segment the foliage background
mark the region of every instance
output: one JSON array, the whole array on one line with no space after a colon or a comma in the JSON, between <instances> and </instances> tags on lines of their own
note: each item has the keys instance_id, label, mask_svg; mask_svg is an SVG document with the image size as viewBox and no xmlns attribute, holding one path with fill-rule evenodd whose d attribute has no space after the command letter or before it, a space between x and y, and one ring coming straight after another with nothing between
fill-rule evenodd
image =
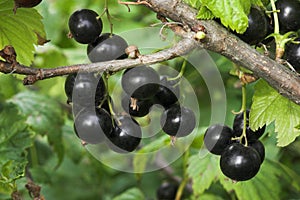
<instances>
[{"instance_id":1,"label":"foliage background","mask_svg":"<svg viewBox=\"0 0 300 200\"><path fill-rule=\"evenodd\" d=\"M6 153L8 149L14 151L1 135L0 151L2 155L0 159L1 166L0 193L0 199L9 199L10 192L17 187L24 195L25 199L31 199L24 188L26 178L17 179L24 174L23 170L18 171L14 167L23 167L28 164L28 169L34 181L42 187L42 193L46 199L68 200L93 199L112 199L117 196L121 199L127 199L122 195L127 195L128 199L155 199L156 188L163 182L171 179L163 170L143 174L139 176L114 170L102 164L89 154L83 147L73 131L73 120L70 108L66 104L66 97L64 93L64 84L65 76L41 81L32 86L22 86L22 76L0 74L1 111L0 118L2 135L9 133L9 138L13 140L17 146L13 155ZM185 76L195 88L198 96L201 115L200 127L195 141L190 149L189 165L187 169L188 176L195 177L193 186L194 196L185 195L188 199L293 199L300 197L300 143L298 139L287 147L282 148L276 147L276 136L272 122L268 127L267 131L262 140L265 145L267 161L263 165L258 176L249 182L235 184L230 181L226 180L218 168L218 159L211 155L202 160L198 159L197 154L201 149L204 130L209 126L210 112L210 101L208 92L204 82L194 71L187 69ZM104 1L87 0L83 1L63 1L45 0L36 8L42 16L47 37L52 42L36 48L32 66L39 68L61 66L88 62L86 54L86 46L78 44L73 40L67 38L68 29L67 22L71 12L81 8L90 8L101 14L104 8ZM109 12L113 16L114 32L118 33L135 28L147 27L158 22L154 13L142 6L131 6L131 12L127 12L127 8L114 1L109 1ZM233 66L231 62L216 54L209 52L219 69L226 87L227 101L227 109L226 124L231 126L234 116L230 111L239 109L241 105L241 90L234 87L238 79L228 74ZM181 158L171 165L174 170L174 176L182 176L185 170L182 166L187 161ZM250 107L255 84L251 83L248 87L248 103ZM176 69L180 68L182 60L176 59L167 63ZM109 23L104 16L104 32L109 32ZM16 185L6 186L9 181L16 179ZM21 163L17 165L8 161L13 159ZM120 74L116 74L115 81L119 78ZM18 174L11 177L13 172ZM215 174L215 170L220 172Z\"/></svg>"}]
</instances>

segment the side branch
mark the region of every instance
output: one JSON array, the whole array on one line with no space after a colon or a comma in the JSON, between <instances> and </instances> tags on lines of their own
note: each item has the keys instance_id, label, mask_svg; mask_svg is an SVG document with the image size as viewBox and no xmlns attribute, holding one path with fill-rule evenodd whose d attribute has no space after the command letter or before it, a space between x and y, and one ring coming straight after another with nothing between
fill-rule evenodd
<instances>
[{"instance_id":1,"label":"side branch","mask_svg":"<svg viewBox=\"0 0 300 200\"><path fill-rule=\"evenodd\" d=\"M299 74L293 72L286 67L276 62L268 57L261 54L247 44L242 41L213 20L200 20L196 19L197 11L185 4L177 0L145 0L151 5L150 9L159 14L172 20L189 26L191 30L195 30L198 27L204 26L206 31L206 37L202 42L197 44L201 47L218 53L226 57L237 64L250 70L257 76L264 79L274 88L280 93L291 100L300 105L300 81Z\"/></svg>"},{"instance_id":2,"label":"side branch","mask_svg":"<svg viewBox=\"0 0 300 200\"><path fill-rule=\"evenodd\" d=\"M32 68L19 64L14 64L0 60L0 72L5 73L14 73L18 74L27 75L24 80L24 84L27 85L32 84L39 80L75 73L80 71L93 72L116 72L124 69L142 65L158 63L163 61L172 59L176 57L185 55L197 47L196 41L192 39L186 38L177 43L172 47L152 54L139 56L139 58L135 59L116 60L104 62L95 63L87 64L81 64L69 66L64 66L51 69L42 69Z\"/></svg>"}]
</instances>

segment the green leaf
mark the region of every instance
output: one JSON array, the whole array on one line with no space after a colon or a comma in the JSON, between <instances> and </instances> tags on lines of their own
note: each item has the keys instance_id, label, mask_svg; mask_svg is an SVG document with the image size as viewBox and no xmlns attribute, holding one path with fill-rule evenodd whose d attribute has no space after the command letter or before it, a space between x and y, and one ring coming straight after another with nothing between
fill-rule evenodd
<instances>
[{"instance_id":1,"label":"green leaf","mask_svg":"<svg viewBox=\"0 0 300 200\"><path fill-rule=\"evenodd\" d=\"M222 24L226 27L228 27L234 30L238 33L242 33L246 31L248 24L248 19L247 15L249 14L251 5L251 1L249 0L201 0L203 6L207 7L215 17L220 18Z\"/></svg>"},{"instance_id":2,"label":"green leaf","mask_svg":"<svg viewBox=\"0 0 300 200\"><path fill-rule=\"evenodd\" d=\"M27 153L26 149L33 145L34 135L28 128L26 121L25 123L26 118L20 114L16 106L12 104L1 104L0 121L0 182L0 192L3 191L11 192L12 191L7 191L7 187L13 189L10 185L16 180L23 177L25 173L25 168L27 164Z\"/></svg>"},{"instance_id":3,"label":"green leaf","mask_svg":"<svg viewBox=\"0 0 300 200\"><path fill-rule=\"evenodd\" d=\"M199 9L201 6L201 0L185 0L183 1L192 7L197 8L195 9Z\"/></svg>"},{"instance_id":4,"label":"green leaf","mask_svg":"<svg viewBox=\"0 0 300 200\"><path fill-rule=\"evenodd\" d=\"M266 160L261 166L260 170L257 175L253 178L247 181L245 181L234 183L227 178L221 178L220 181L224 188L229 192L234 190L238 198L238 199L249 200L254 200L252 199L261 200L270 199L275 200L279 200L280 196L279 195L281 191L280 184L280 180L279 176L281 175L283 176L282 172L277 165L270 161Z\"/></svg>"},{"instance_id":5,"label":"green leaf","mask_svg":"<svg viewBox=\"0 0 300 200\"><path fill-rule=\"evenodd\" d=\"M211 19L215 18L215 17L211 11L206 7L205 6L201 6L197 15L197 18L200 19Z\"/></svg>"},{"instance_id":6,"label":"green leaf","mask_svg":"<svg viewBox=\"0 0 300 200\"><path fill-rule=\"evenodd\" d=\"M34 44L38 44L38 39L37 35L38 33L41 37L45 37L45 33L41 15L34 9L28 9L30 8L22 9L18 9L16 15L13 12L14 1L10 0L3 0L0 4L0 49L7 45L11 45L15 48L17 55L17 61L25 65L30 65L34 58Z\"/></svg>"},{"instance_id":7,"label":"green leaf","mask_svg":"<svg viewBox=\"0 0 300 200\"><path fill-rule=\"evenodd\" d=\"M146 199L144 195L140 189L136 188L132 188L125 191L125 192L121 194L114 198L112 199L115 200L142 200Z\"/></svg>"},{"instance_id":8,"label":"green leaf","mask_svg":"<svg viewBox=\"0 0 300 200\"><path fill-rule=\"evenodd\" d=\"M296 128L300 123L300 106L292 102L288 99L284 97L271 87L265 81L261 80L255 84L255 92L253 98L253 103L251 107L250 118L250 127L254 130L256 130L264 125L268 125L273 122L275 122L275 132L277 132L277 146L285 146L293 142L300 134L300 130Z\"/></svg>"},{"instance_id":9,"label":"green leaf","mask_svg":"<svg viewBox=\"0 0 300 200\"><path fill-rule=\"evenodd\" d=\"M215 179L217 178L218 174L219 157L212 155L207 155L203 158L200 159L198 155L194 155L189 158L189 163L187 171L188 175L192 180L193 184L192 183L193 190L193 194L195 197L199 196L207 189L208 189Z\"/></svg>"},{"instance_id":10,"label":"green leaf","mask_svg":"<svg viewBox=\"0 0 300 200\"><path fill-rule=\"evenodd\" d=\"M26 91L25 92L19 93L13 97L10 101L11 102L18 106L22 114L27 117L26 123L37 133L43 135L47 135L49 144L53 146L54 150L58 156L58 165L62 161L64 153L64 149L62 141L62 127L64 123L64 119L61 107L58 102L46 96L38 94L34 92Z\"/></svg>"}]
</instances>

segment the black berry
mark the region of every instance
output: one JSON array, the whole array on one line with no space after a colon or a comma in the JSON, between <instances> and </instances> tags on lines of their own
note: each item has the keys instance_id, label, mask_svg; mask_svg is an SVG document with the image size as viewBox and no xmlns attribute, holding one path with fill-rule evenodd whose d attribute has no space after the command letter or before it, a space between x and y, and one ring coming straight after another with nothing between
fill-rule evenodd
<instances>
[{"instance_id":1,"label":"black berry","mask_svg":"<svg viewBox=\"0 0 300 200\"><path fill-rule=\"evenodd\" d=\"M88 143L92 144L96 144L105 141L106 136L110 134L113 128L111 117L109 113L106 110L102 109L82 109L78 114L75 119L74 122L74 129L77 136L82 140Z\"/></svg>"},{"instance_id":2,"label":"black berry","mask_svg":"<svg viewBox=\"0 0 300 200\"><path fill-rule=\"evenodd\" d=\"M158 90L159 84L158 84L160 80L159 76L155 70L150 67L146 66L139 66L129 69L128 69L123 73L121 82L124 90L127 94L133 98L139 99L140 100L152 98L156 93Z\"/></svg>"},{"instance_id":3,"label":"black berry","mask_svg":"<svg viewBox=\"0 0 300 200\"><path fill-rule=\"evenodd\" d=\"M171 136L182 137L189 135L194 129L196 125L196 120L194 112L186 107L175 104L169 108L162 113L160 122L162 127L162 130L167 134Z\"/></svg>"},{"instance_id":4,"label":"black berry","mask_svg":"<svg viewBox=\"0 0 300 200\"><path fill-rule=\"evenodd\" d=\"M178 188L178 184L175 183L165 182L164 183L160 185L156 192L156 194L157 200L173 200L175 199Z\"/></svg>"},{"instance_id":5,"label":"black berry","mask_svg":"<svg viewBox=\"0 0 300 200\"><path fill-rule=\"evenodd\" d=\"M277 0L275 4L277 10L279 10L281 11L276 14L278 14L279 26L281 32L296 31L299 29L300 29L300 5L300 1L298 0Z\"/></svg>"},{"instance_id":6,"label":"black berry","mask_svg":"<svg viewBox=\"0 0 300 200\"><path fill-rule=\"evenodd\" d=\"M231 139L233 136L233 134L232 129L227 126L219 124L217 124L209 127L206 131L204 137L204 143L207 149L212 153L217 155L221 155L224 151L225 148L233 142Z\"/></svg>"},{"instance_id":7,"label":"black berry","mask_svg":"<svg viewBox=\"0 0 300 200\"><path fill-rule=\"evenodd\" d=\"M260 168L261 160L260 156L257 151L253 148L244 146L243 144L239 143L233 143L227 147L224 151L221 156L220 163L220 167L224 175L236 181L245 181L250 179L254 177L258 172Z\"/></svg>"},{"instance_id":8,"label":"black berry","mask_svg":"<svg viewBox=\"0 0 300 200\"><path fill-rule=\"evenodd\" d=\"M151 99L140 100L134 99L125 94L124 95L122 99L122 106L125 112L126 112L132 116L135 117L142 117L146 116L149 112L151 107L152 107L153 103Z\"/></svg>"},{"instance_id":9,"label":"black berry","mask_svg":"<svg viewBox=\"0 0 300 200\"><path fill-rule=\"evenodd\" d=\"M253 142L248 143L250 144L248 145L253 148L257 151L260 156L261 160L261 164L264 160L265 156L265 149L263 143L258 140L257 140Z\"/></svg>"},{"instance_id":10,"label":"black berry","mask_svg":"<svg viewBox=\"0 0 300 200\"><path fill-rule=\"evenodd\" d=\"M286 47L284 57L293 67L297 72L300 72L300 44L293 43L289 43ZM298 38L294 41L300 42L300 38Z\"/></svg>"},{"instance_id":11,"label":"black berry","mask_svg":"<svg viewBox=\"0 0 300 200\"><path fill-rule=\"evenodd\" d=\"M95 41L100 34L101 34L103 25L101 19L97 13L92 10L86 9L76 10L70 17L69 20L69 29L74 39L78 42L83 44L87 44Z\"/></svg>"},{"instance_id":12,"label":"black berry","mask_svg":"<svg viewBox=\"0 0 300 200\"><path fill-rule=\"evenodd\" d=\"M128 46L127 42L121 37L117 35L108 33L104 33L93 42L88 45L87 49L87 53L88 57L91 62L100 62L113 60L118 59L122 59L127 58L127 53L126 55L125 50Z\"/></svg>"}]
</instances>

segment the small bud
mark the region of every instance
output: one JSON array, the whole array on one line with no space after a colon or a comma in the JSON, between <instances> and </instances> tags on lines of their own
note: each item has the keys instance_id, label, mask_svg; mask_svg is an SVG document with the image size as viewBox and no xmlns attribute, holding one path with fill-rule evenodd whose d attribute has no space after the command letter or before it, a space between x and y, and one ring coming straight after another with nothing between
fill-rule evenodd
<instances>
[{"instance_id":1,"label":"small bud","mask_svg":"<svg viewBox=\"0 0 300 200\"><path fill-rule=\"evenodd\" d=\"M126 55L127 54L129 58L133 59L137 58L141 55L139 51L137 46L131 45L132 46L128 46L125 50Z\"/></svg>"}]
</instances>

